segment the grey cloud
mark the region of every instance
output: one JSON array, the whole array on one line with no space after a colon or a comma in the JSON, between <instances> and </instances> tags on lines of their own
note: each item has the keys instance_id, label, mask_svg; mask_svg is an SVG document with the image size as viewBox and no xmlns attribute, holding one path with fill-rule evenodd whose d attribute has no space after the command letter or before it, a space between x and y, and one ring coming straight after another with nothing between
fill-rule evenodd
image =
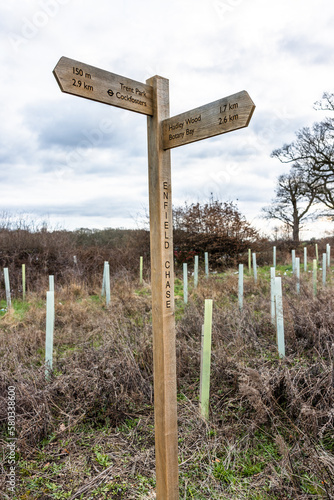
<instances>
[{"instance_id":1,"label":"grey cloud","mask_svg":"<svg viewBox=\"0 0 334 500\"><path fill-rule=\"evenodd\" d=\"M91 142L94 136L95 146L99 147L103 146L103 141L106 141L106 135L110 135L115 127L109 121L108 124L102 115L101 119L96 112L88 111L86 106L77 106L71 102L66 106L59 106L58 100L55 102L51 101L28 106L24 108L24 121L26 126L37 132L40 148L58 147L67 148L71 148L77 146L80 142L85 148L85 139L88 135ZM95 125L90 128L88 123L92 123ZM98 132L101 136L102 140L98 137Z\"/></svg>"},{"instance_id":2,"label":"grey cloud","mask_svg":"<svg viewBox=\"0 0 334 500\"><path fill-rule=\"evenodd\" d=\"M126 149L128 156L139 156L144 154L146 145L146 137L142 141L138 122L128 125L127 121L118 110L113 109L112 114L107 106L103 110L96 102L87 107L86 101L81 105L70 103L66 106L59 106L58 102L51 101L37 104L33 106L26 107L24 111L24 120L26 125L38 134L39 149L60 148L66 151L95 148L100 149L107 148L111 150ZM145 121L142 128L146 129Z\"/></svg>"},{"instance_id":3,"label":"grey cloud","mask_svg":"<svg viewBox=\"0 0 334 500\"><path fill-rule=\"evenodd\" d=\"M81 203L61 205L49 204L38 205L30 204L24 207L22 205L18 206L18 210L29 213L33 213L42 216L46 214L50 216L67 217L71 218L76 217L98 217L100 216L106 218L130 218L136 213L137 213L140 207L138 202L127 199L122 199L112 196L108 197L96 198L89 199ZM0 205L0 212L9 208Z\"/></svg>"},{"instance_id":4,"label":"grey cloud","mask_svg":"<svg viewBox=\"0 0 334 500\"><path fill-rule=\"evenodd\" d=\"M240 159L248 158L255 153L253 146L245 136L242 130L235 132L238 133L237 139L232 133L220 135L197 143L190 144L178 149L178 154L183 164L191 164L192 161L197 160L215 159L226 161L226 159L232 157L236 161Z\"/></svg>"},{"instance_id":5,"label":"grey cloud","mask_svg":"<svg viewBox=\"0 0 334 500\"><path fill-rule=\"evenodd\" d=\"M290 35L292 36L286 36L280 40L279 49L291 55L299 60L299 63L319 65L322 64L328 64L331 57L332 47L328 45L328 50L326 50L324 44L315 42L311 37L296 36Z\"/></svg>"}]
</instances>

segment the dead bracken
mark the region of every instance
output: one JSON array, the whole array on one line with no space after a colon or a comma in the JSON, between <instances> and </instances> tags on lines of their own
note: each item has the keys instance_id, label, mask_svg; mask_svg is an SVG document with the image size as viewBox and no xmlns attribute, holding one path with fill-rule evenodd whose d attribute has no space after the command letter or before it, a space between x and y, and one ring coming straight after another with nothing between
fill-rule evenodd
<instances>
[{"instance_id":1,"label":"dead bracken","mask_svg":"<svg viewBox=\"0 0 334 500\"><path fill-rule=\"evenodd\" d=\"M197 289L189 288L188 305L184 306L181 298L176 300L180 498L240 499L245 493L250 498L332 498L334 493L333 418L333 381L334 301L330 288L313 297L311 283L303 283L300 296L296 297L293 277L284 279L285 303L286 358L278 359L274 327L270 323L269 279L259 273L258 285L254 285L252 277L245 276L244 308L241 313L236 304L237 277L232 272L201 279ZM13 309L1 317L0 352L0 421L4 432L6 427L7 387L16 387L17 465L16 498L25 500L39 498L154 498L155 478L151 311L150 285L138 286L138 279L124 271L113 278L111 301L108 309L100 295L100 279L95 278L88 282L75 275L56 285L56 312L54 346L54 369L51 379L46 382L43 360L45 333L45 293L41 290L28 293L28 306L21 314L14 296ZM210 403L209 422L200 419L198 403L200 357L200 338L204 301L209 295L214 299ZM0 489L5 490L5 476L1 477ZM6 445L6 435L2 432L1 444Z\"/></svg>"}]
</instances>

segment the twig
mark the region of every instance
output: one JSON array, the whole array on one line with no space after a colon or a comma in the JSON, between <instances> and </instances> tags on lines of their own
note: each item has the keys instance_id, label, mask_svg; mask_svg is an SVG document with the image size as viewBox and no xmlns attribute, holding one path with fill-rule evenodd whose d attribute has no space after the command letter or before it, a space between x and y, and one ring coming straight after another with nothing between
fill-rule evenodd
<instances>
[{"instance_id":1,"label":"twig","mask_svg":"<svg viewBox=\"0 0 334 500\"><path fill-rule=\"evenodd\" d=\"M113 465L111 465L96 476L87 484L81 487L75 494L71 496L70 500L73 500L84 493L88 491L94 486L99 486L103 481L108 472L108 471L112 469ZM95 484L100 478L100 480L97 485Z\"/></svg>"}]
</instances>

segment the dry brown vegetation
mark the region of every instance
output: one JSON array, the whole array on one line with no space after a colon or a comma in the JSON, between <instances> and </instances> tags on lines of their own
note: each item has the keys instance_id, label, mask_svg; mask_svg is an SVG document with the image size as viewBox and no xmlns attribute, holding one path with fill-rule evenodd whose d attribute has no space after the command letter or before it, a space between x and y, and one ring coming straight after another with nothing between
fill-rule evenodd
<instances>
[{"instance_id":1,"label":"dry brown vegetation","mask_svg":"<svg viewBox=\"0 0 334 500\"><path fill-rule=\"evenodd\" d=\"M296 295L294 278L284 277L284 298L286 357L283 361L277 357L275 330L270 321L269 288L269 271L267 267L259 273L259 283L254 285L252 277L246 277L243 312L237 308L237 278L232 272L201 279L197 290L190 288L188 305L183 304L181 283L176 279L177 362L180 480L180 499L289 499L334 498L334 370L334 290L329 286L314 297L307 277L302 283L300 296ZM56 309L53 374L49 381L45 381L44 358L45 324L45 291L30 291L25 306L20 300L14 301L14 308L0 318L0 407L1 445L6 448L7 386L16 387L17 445L17 496L6 493L5 476L1 475L0 490L14 499L135 499L154 498L154 434L152 368L151 303L149 282L140 287L133 273L126 272L125 267L113 275L111 305L106 307L100 293L104 255L100 255L100 273L89 280L77 273L56 282ZM213 298L214 304L210 418L207 423L199 417L198 405L200 358L200 337L205 298ZM42 276L40 280L46 291L47 281ZM6 468L6 456L3 452L2 463Z\"/></svg>"}]
</instances>

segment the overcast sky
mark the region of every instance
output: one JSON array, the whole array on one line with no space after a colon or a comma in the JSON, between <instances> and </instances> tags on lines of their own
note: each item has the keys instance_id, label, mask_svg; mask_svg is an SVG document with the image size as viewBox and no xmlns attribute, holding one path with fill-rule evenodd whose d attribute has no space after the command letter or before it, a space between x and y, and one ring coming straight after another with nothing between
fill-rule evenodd
<instances>
[{"instance_id":1,"label":"overcast sky","mask_svg":"<svg viewBox=\"0 0 334 500\"><path fill-rule=\"evenodd\" d=\"M325 91L334 92L334 2L330 0L184 0L98 1L76 0L11 0L0 4L1 59L0 154L1 183L0 212L29 213L39 219L47 219L52 226L59 224L66 229L116 227L136 227L148 206L146 116L62 93L52 73L60 57L65 56L141 82L157 74L169 79L171 116L243 90L248 92L257 107L248 127L172 150L172 187L174 204L208 201L212 192L214 199L237 201L240 210L251 223L269 232L269 225L259 218L262 208L273 198L277 175L289 171L289 167L270 157L271 151L293 141L297 130L324 118L327 113L314 110L313 105Z\"/></svg>"}]
</instances>

